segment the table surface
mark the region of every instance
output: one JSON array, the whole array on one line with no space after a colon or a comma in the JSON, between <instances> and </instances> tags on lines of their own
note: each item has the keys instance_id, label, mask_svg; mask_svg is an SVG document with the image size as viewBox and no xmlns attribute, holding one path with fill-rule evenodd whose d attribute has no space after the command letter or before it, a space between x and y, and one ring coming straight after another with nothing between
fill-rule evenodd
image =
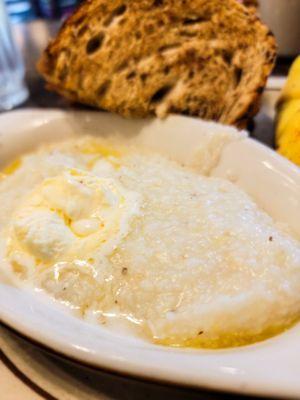
<instances>
[{"instance_id":1,"label":"table surface","mask_svg":"<svg viewBox=\"0 0 300 400\"><path fill-rule=\"evenodd\" d=\"M42 50L58 29L60 22L56 21L48 22L37 21L27 24L14 25L14 34L23 54L26 68L26 80L30 93L30 98L18 108L36 107L41 108L60 108L67 109L72 107L69 103L54 93L46 92L43 80L38 75L36 69L36 62ZM239 399L243 397L226 394L210 393L162 386L157 384L140 382L103 373L99 378L99 383L94 390L97 394L95 398L102 399L125 399L160 400L164 399L183 400L220 400ZM6 338L11 338L4 328L0 328L0 336L2 340L0 356L0 376L1 400L25 400L56 399L52 395L43 390L34 382L34 378L27 375L14 361L13 347L8 347ZM76 366L70 366L66 362L47 356L56 368L67 371L71 378L82 379L82 374L76 370ZM255 136L271 145L272 138L263 135L272 122L262 114L260 120L260 127ZM25 346L28 351L26 357L34 363L41 358L40 350L32 348L21 340L19 346ZM280 60L275 70L275 75L285 75L292 60ZM62 400L89 398L81 395L69 398L66 394ZM11 343L18 343L19 339L13 338Z\"/></svg>"}]
</instances>

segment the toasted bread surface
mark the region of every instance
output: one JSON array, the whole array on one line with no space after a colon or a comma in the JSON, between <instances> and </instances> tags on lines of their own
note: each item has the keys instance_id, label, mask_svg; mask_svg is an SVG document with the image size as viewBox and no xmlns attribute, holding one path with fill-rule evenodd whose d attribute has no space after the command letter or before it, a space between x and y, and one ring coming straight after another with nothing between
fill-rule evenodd
<instances>
[{"instance_id":1,"label":"toasted bread surface","mask_svg":"<svg viewBox=\"0 0 300 400\"><path fill-rule=\"evenodd\" d=\"M274 37L253 12L234 0L88 0L82 4L72 16L65 22L58 35L49 45L39 61L38 68L48 83L50 88L73 100L121 114L126 117L145 117L152 114L163 117L170 113L179 113L242 126L257 112L260 98L268 76L273 68L276 52L276 46Z\"/></svg>"}]
</instances>

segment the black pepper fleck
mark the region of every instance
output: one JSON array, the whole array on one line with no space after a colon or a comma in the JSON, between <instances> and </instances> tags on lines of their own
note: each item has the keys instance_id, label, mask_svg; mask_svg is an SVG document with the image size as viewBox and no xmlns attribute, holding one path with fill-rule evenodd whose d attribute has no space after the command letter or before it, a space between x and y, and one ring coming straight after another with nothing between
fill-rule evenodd
<instances>
[{"instance_id":1,"label":"black pepper fleck","mask_svg":"<svg viewBox=\"0 0 300 400\"><path fill-rule=\"evenodd\" d=\"M123 268L122 269L122 274L125 275L127 274L128 270L129 269L125 267Z\"/></svg>"}]
</instances>

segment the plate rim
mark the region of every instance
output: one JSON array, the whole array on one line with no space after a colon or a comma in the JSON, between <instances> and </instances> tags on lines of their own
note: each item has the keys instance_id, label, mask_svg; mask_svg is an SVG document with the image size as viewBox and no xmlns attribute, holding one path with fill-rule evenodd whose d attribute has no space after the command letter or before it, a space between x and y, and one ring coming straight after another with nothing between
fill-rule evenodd
<instances>
[{"instance_id":1,"label":"plate rim","mask_svg":"<svg viewBox=\"0 0 300 400\"><path fill-rule=\"evenodd\" d=\"M19 339L29 343L40 351L45 352L45 353L76 365L93 371L100 372L114 376L135 381L150 383L155 383L159 385L184 389L189 389L196 392L200 390L208 393L225 394L231 394L235 395L240 394L244 396L251 396L251 392L248 395L248 391L241 393L240 390L236 391L233 389L225 389L203 385L196 385L180 382L176 382L171 380L142 375L137 375L137 374L114 369L107 367L98 365L91 362L78 359L55 349L35 339L11 326L0 318L0 326ZM272 397L280 399L280 395Z\"/></svg>"}]
</instances>

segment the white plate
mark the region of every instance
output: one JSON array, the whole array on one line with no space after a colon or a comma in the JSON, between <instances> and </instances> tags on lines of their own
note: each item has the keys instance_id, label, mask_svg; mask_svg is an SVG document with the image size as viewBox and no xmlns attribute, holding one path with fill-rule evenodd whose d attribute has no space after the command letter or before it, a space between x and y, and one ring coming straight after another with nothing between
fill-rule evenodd
<instances>
[{"instance_id":1,"label":"white plate","mask_svg":"<svg viewBox=\"0 0 300 400\"><path fill-rule=\"evenodd\" d=\"M2 322L35 341L79 362L125 374L178 384L251 394L270 395L278 397L300 397L300 325L296 326L285 333L266 341L246 347L226 350L194 350L178 349L155 346L136 339L115 334L97 326L90 325L63 312L51 304L39 300L33 295L4 284L0 284L0 317ZM18 153L22 152L43 141L55 140L75 134L94 133L106 135L117 132L139 138L150 147L183 161L188 162L196 146L209 139L204 133L207 125L193 118L173 116L162 122L157 120L137 121L126 121L109 114L90 112L71 112L29 110L0 115L0 159L3 164ZM247 191L274 217L279 221L287 223L300 238L300 176L299 169L267 148L250 139L245 138L227 145L213 174L219 176L224 176L229 171L236 176L238 185Z\"/></svg>"}]
</instances>

